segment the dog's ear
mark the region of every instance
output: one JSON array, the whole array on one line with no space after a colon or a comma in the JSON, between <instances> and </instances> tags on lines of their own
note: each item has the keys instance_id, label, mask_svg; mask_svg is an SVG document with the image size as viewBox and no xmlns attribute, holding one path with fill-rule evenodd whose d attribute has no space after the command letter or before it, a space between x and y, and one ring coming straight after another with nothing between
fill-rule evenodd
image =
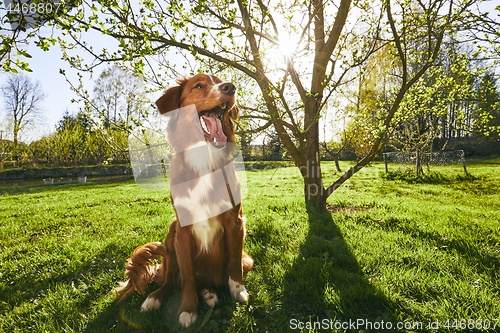
<instances>
[{"instance_id":1,"label":"dog's ear","mask_svg":"<svg viewBox=\"0 0 500 333\"><path fill-rule=\"evenodd\" d=\"M180 103L182 91L182 86L176 86L166 90L164 93L155 103L160 113L163 114L176 109L180 108Z\"/></svg>"}]
</instances>

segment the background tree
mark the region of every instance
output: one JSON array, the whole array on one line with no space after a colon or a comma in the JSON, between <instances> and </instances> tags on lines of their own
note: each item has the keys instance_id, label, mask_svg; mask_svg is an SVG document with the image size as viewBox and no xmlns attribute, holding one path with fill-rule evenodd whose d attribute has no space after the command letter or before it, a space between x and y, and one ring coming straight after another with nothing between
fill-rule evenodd
<instances>
[{"instance_id":1,"label":"background tree","mask_svg":"<svg viewBox=\"0 0 500 333\"><path fill-rule=\"evenodd\" d=\"M499 142L500 138L500 96L497 77L493 72L487 71L480 80L477 86L477 95L478 101L474 116L474 121L472 125L472 132L476 135L486 138L488 141Z\"/></svg>"},{"instance_id":2,"label":"background tree","mask_svg":"<svg viewBox=\"0 0 500 333\"><path fill-rule=\"evenodd\" d=\"M391 137L392 144L397 150L414 153L416 160L416 173L417 177L422 171L422 158L424 154L432 151L435 140L443 134L450 134L446 129L464 131L462 117L465 112L461 107L468 104L463 101L469 101L471 97L470 72L467 67L468 62L466 58L461 61L456 61L451 68L445 68L441 66L437 66L428 71L409 91L402 102L401 108L406 112L399 117L399 122ZM448 139L444 138L444 147Z\"/></svg>"},{"instance_id":3,"label":"background tree","mask_svg":"<svg viewBox=\"0 0 500 333\"><path fill-rule=\"evenodd\" d=\"M102 71L95 83L92 102L95 105L94 109L96 114L102 120L102 124L106 127L115 126L128 126L140 122L140 120L147 116L146 110L146 106L150 104L146 96L144 81L129 70L116 66L112 66Z\"/></svg>"},{"instance_id":4,"label":"background tree","mask_svg":"<svg viewBox=\"0 0 500 333\"><path fill-rule=\"evenodd\" d=\"M498 33L500 30L500 22L498 19L498 12L500 12L500 5L497 4L493 11L479 10L460 13L460 19L456 21L453 30L462 32L464 40L474 43L477 47L476 54L484 60L494 60L498 61L500 57L500 34ZM491 0L490 4L495 4L495 2Z\"/></svg>"},{"instance_id":5,"label":"background tree","mask_svg":"<svg viewBox=\"0 0 500 333\"><path fill-rule=\"evenodd\" d=\"M481 129L488 133L492 130L496 134L499 128L487 119L495 119L494 115L490 118L495 109L495 96L498 96L498 89L494 84L489 86L490 94L481 94L482 78L488 76L489 66L474 58L474 53L469 51L468 47L458 47L457 42L450 38L443 46L439 60L434 67L423 76L406 95L400 107L407 111L399 118L399 124L395 129L391 138L394 147L403 151L409 151L420 154L434 150L448 149L455 146L459 139L466 138L475 142L479 138Z\"/></svg>"},{"instance_id":6,"label":"background tree","mask_svg":"<svg viewBox=\"0 0 500 333\"><path fill-rule=\"evenodd\" d=\"M105 140L111 140L119 145L126 145L128 137L127 132L111 128L96 128L86 112L81 111L75 115L70 115L67 111L56 127L56 132L30 144L30 148L32 152L32 162L37 165L56 166L97 165L115 163L128 163L128 154L126 152L117 151L110 145Z\"/></svg>"},{"instance_id":7,"label":"background tree","mask_svg":"<svg viewBox=\"0 0 500 333\"><path fill-rule=\"evenodd\" d=\"M22 73L17 75L9 76L1 90L3 95L4 109L7 114L7 119L12 122L12 132L14 145L17 145L19 138L19 134L26 126L35 121L35 120L41 111L41 104L45 96L39 82L31 79Z\"/></svg>"},{"instance_id":8,"label":"background tree","mask_svg":"<svg viewBox=\"0 0 500 333\"><path fill-rule=\"evenodd\" d=\"M360 67L359 72L347 90L345 97L348 102L346 109L348 120L342 138L343 143L351 146L354 150L358 159L359 160L368 155L370 151L372 143L376 136L380 128L386 112L387 106L391 101L394 87L398 84L397 80L391 72L394 68L398 68L398 60L394 50L390 44L382 46L377 53L372 56Z\"/></svg>"},{"instance_id":9,"label":"background tree","mask_svg":"<svg viewBox=\"0 0 500 333\"><path fill-rule=\"evenodd\" d=\"M284 159L286 150L285 150L283 145L277 134L272 127L264 132L263 149L262 159L269 160L280 161Z\"/></svg>"}]
</instances>

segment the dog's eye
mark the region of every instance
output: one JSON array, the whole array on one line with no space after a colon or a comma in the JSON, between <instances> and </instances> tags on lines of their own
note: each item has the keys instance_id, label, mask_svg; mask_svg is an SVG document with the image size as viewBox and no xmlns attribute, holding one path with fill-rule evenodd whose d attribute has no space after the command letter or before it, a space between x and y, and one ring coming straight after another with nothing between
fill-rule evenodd
<instances>
[{"instance_id":1,"label":"dog's eye","mask_svg":"<svg viewBox=\"0 0 500 333\"><path fill-rule=\"evenodd\" d=\"M204 84L202 83L197 83L194 88L197 89L203 89L204 88Z\"/></svg>"}]
</instances>

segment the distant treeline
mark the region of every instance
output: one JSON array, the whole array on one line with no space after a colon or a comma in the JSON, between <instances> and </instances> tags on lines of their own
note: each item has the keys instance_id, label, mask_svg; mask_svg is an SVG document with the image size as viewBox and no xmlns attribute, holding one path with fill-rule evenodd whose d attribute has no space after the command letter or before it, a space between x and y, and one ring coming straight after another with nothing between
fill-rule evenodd
<instances>
[{"instance_id":1,"label":"distant treeline","mask_svg":"<svg viewBox=\"0 0 500 333\"><path fill-rule=\"evenodd\" d=\"M127 149L128 132L125 127L113 126L94 128L91 122L82 112L74 116L65 115L58 125L55 133L51 134L29 144L19 142L15 145L12 141L0 140L0 168L26 167L39 168L102 165L130 165L129 155ZM433 150L438 151L443 149L450 150L460 149L465 151L467 157L480 157L500 153L500 138L478 136L471 136L434 139ZM258 145L240 142L244 161L287 161L291 160L279 139L273 138L266 143ZM320 152L322 160L355 160L360 158L356 140L344 143L330 142L320 144ZM393 142L390 142L383 151L393 151L402 149Z\"/></svg>"}]
</instances>

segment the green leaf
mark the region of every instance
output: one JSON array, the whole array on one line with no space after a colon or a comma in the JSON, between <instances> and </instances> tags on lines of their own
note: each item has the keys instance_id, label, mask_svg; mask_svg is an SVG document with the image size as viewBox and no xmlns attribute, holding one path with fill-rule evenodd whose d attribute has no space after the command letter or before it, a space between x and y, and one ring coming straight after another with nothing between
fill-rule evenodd
<instances>
[{"instance_id":1,"label":"green leaf","mask_svg":"<svg viewBox=\"0 0 500 333\"><path fill-rule=\"evenodd\" d=\"M24 50L19 50L18 48L17 53L19 56L23 56L27 58L32 58L32 56Z\"/></svg>"}]
</instances>

